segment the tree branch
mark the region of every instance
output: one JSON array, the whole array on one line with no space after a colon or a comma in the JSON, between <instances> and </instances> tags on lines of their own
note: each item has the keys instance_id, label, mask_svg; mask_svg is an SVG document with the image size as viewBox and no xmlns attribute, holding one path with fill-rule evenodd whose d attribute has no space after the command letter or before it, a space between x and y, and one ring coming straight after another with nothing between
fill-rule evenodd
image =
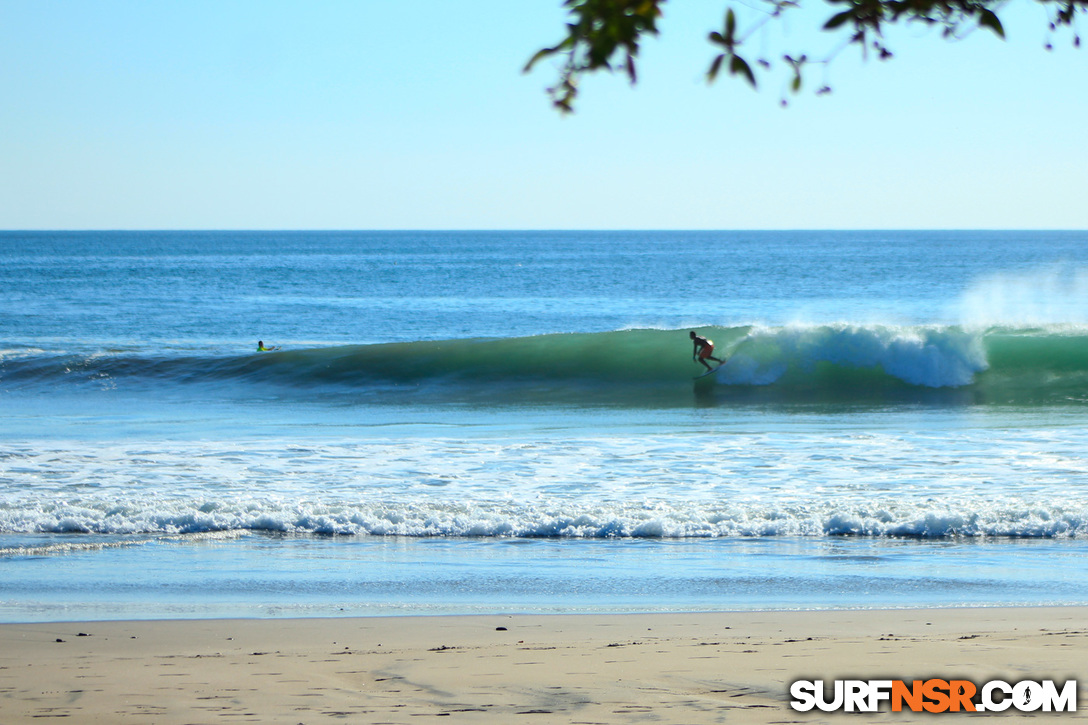
<instances>
[{"instance_id":1,"label":"tree branch","mask_svg":"<svg viewBox=\"0 0 1088 725\"><path fill-rule=\"evenodd\" d=\"M588 73L619 68L633 84L637 83L637 59L642 38L656 35L666 0L565 0L571 22L566 23L567 35L557 45L539 50L523 68L527 72L544 59L559 56L562 60L557 83L547 90L554 106L564 113L572 113L580 79ZM966 32L982 27L1004 39L1006 30L998 14L1007 0L826 0L837 9L820 27L824 32L846 35L841 47L855 44L866 54L872 49L881 60L892 58L892 51L884 44L883 29L890 25L915 22L941 27L943 38L959 38ZM796 0L765 0L767 14L742 32L732 7L727 8L723 28L709 33L708 40L717 49L707 72L708 81L715 81L723 68L747 81L754 88L758 86L756 72L739 51L751 33L783 15L786 10L800 6ZM1073 30L1073 46L1080 48L1080 36L1075 27L1078 16L1088 12L1088 0L1036 0L1048 9L1050 33L1066 27ZM792 73L791 89L795 94L802 88L802 69L810 62L806 54L782 54L782 59ZM771 70L771 63L762 58L757 63L764 72ZM816 91L817 95L831 91L826 84ZM1044 47L1052 48L1049 39Z\"/></svg>"}]
</instances>

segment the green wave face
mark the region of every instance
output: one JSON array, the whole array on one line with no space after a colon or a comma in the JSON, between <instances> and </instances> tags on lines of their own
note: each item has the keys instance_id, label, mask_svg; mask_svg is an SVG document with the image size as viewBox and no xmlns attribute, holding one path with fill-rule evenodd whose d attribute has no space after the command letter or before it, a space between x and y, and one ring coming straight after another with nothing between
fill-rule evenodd
<instances>
[{"instance_id":1,"label":"green wave face","mask_svg":"<svg viewBox=\"0 0 1088 725\"><path fill-rule=\"evenodd\" d=\"M89 385L210 385L241 392L253 385L354 392L379 403L416 400L579 405L609 404L633 407L686 406L696 403L738 404L843 403L913 403L959 405L1036 405L1079 404L1088 400L1088 329L1055 327L1023 329L834 324L760 327L699 328L698 332L715 342L715 356L727 361L715 374L695 380L706 369L693 361L688 330L639 330L327 347L234 356L152 357L126 354L74 355L9 355L0 360L0 389L62 384Z\"/></svg>"}]
</instances>

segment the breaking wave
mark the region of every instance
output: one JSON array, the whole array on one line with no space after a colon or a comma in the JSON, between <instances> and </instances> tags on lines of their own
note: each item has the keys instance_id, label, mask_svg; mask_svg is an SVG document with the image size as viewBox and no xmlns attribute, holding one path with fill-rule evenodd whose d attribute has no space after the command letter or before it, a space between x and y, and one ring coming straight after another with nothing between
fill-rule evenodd
<instances>
[{"instance_id":1,"label":"breaking wave","mask_svg":"<svg viewBox=\"0 0 1088 725\"><path fill-rule=\"evenodd\" d=\"M1082 500L1057 504L1040 501L982 502L966 498L958 501L916 501L867 497L872 500L813 504L713 504L702 502L558 503L546 504L416 501L409 503L286 503L274 500L222 501L130 501L121 512L114 503L86 501L58 507L0 511L0 533L69 533L111 535L190 535L246 532L359 536L569 538L667 538L861 536L921 538L975 537L1082 538L1088 535L1088 506ZM47 552L0 549L0 556L39 554Z\"/></svg>"},{"instance_id":2,"label":"breaking wave","mask_svg":"<svg viewBox=\"0 0 1088 725\"><path fill-rule=\"evenodd\" d=\"M1088 388L1088 328L1070 327L968 329L954 326L889 326L845 324L699 328L716 342L716 356L728 359L715 375L691 382L702 369L692 362L687 330L629 330L598 333L555 334L515 338L463 339L314 348L245 355L113 353L84 354L10 350L0 353L0 391L62 385L108 388L206 386L244 395L249 387L269 385L287 389L349 391L375 402L397 402L416 395L434 402L469 401L576 404L603 401L630 406L690 404L693 392L725 402L751 399L784 402L890 400L986 404L1083 402Z\"/></svg>"}]
</instances>

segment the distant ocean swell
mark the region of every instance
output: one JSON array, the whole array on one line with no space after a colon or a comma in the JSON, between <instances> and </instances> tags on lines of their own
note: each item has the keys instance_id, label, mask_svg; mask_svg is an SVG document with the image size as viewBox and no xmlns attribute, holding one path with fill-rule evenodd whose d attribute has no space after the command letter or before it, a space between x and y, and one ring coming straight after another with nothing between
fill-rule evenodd
<instances>
[{"instance_id":1,"label":"distant ocean swell","mask_svg":"<svg viewBox=\"0 0 1088 725\"><path fill-rule=\"evenodd\" d=\"M471 339L326 347L241 355L127 352L77 353L11 349L0 353L0 390L36 389L61 384L116 388L194 384L242 391L248 385L350 390L378 401L395 402L415 393L434 400L482 399L538 402L605 399L630 405L690 402L693 377L702 369L692 364L686 330L627 330L601 333L556 334L504 339ZM695 387L725 399L798 400L934 399L978 403L1055 403L1088 401L1088 330L1081 328L994 328L975 330L944 326L894 326L837 324L764 327L699 328L716 341L717 355L729 358L725 367Z\"/></svg>"},{"instance_id":2,"label":"distant ocean swell","mask_svg":"<svg viewBox=\"0 0 1088 725\"><path fill-rule=\"evenodd\" d=\"M134 498L123 503L91 499L24 507L0 507L0 534L65 533L116 535L205 535L213 533L266 532L292 534L366 536L560 538L667 538L860 536L922 538L978 537L1058 538L1088 538L1088 501L1072 501L1061 505L1042 501L983 502L967 497L957 501L907 500L867 496L865 500L823 502L809 505L672 502L605 503L573 502L521 504L516 503L415 501L411 503L287 503L273 499L176 501ZM0 555L15 555L27 552L0 550Z\"/></svg>"}]
</instances>

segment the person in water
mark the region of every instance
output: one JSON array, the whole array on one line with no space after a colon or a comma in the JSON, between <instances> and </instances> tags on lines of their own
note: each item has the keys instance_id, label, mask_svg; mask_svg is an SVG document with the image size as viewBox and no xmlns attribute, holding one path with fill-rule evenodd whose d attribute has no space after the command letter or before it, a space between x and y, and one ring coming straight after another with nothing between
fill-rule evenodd
<instances>
[{"instance_id":1,"label":"person in water","mask_svg":"<svg viewBox=\"0 0 1088 725\"><path fill-rule=\"evenodd\" d=\"M693 342L693 361L697 360L703 364L708 370L712 369L707 360L713 360L721 364L726 361L713 357L714 345L712 341L704 337L697 335L695 331L690 331L690 337Z\"/></svg>"},{"instance_id":2,"label":"person in water","mask_svg":"<svg viewBox=\"0 0 1088 725\"><path fill-rule=\"evenodd\" d=\"M274 351L280 348L274 346L272 347L265 347L263 341L259 340L257 346L257 351Z\"/></svg>"}]
</instances>

